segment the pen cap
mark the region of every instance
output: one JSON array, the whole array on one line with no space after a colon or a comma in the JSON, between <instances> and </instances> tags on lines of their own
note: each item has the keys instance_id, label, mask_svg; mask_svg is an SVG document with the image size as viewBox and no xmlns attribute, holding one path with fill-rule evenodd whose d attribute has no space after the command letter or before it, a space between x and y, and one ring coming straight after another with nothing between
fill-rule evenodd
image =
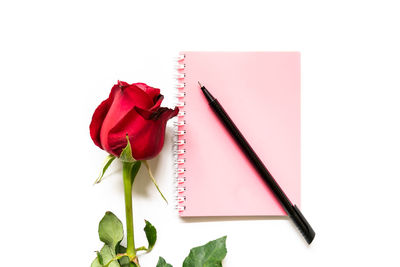
<instances>
[{"instance_id":1,"label":"pen cap","mask_svg":"<svg viewBox=\"0 0 400 267\"><path fill-rule=\"evenodd\" d=\"M314 231L301 212L297 207L296 205L293 205L291 211L290 209L289 215L309 245L312 242L315 236L315 232Z\"/></svg>"}]
</instances>

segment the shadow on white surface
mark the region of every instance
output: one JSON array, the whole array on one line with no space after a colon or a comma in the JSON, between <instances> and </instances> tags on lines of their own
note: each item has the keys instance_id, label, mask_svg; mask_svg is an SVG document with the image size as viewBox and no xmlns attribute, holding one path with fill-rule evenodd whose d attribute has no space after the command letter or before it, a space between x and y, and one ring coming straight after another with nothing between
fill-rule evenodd
<instances>
[{"instance_id":1,"label":"shadow on white surface","mask_svg":"<svg viewBox=\"0 0 400 267\"><path fill-rule=\"evenodd\" d=\"M310 247L314 242L314 241L310 244L308 244L302 235L297 229L295 224L290 220L288 216L226 216L228 217L217 216L213 217L212 216L208 217L181 217L180 220L184 223L196 223L215 222L219 222L252 221L271 221L276 220L287 221L287 230L293 232L293 235L297 235L299 239L303 241L306 247Z\"/></svg>"},{"instance_id":2,"label":"shadow on white surface","mask_svg":"<svg viewBox=\"0 0 400 267\"><path fill-rule=\"evenodd\" d=\"M151 187L155 187L149 176L146 166L143 163L138 173L133 186L133 194L137 196L144 197L149 197L152 195L148 192L154 189ZM149 164L156 181L159 185L161 179L163 178L163 175L157 175L157 167L159 164L159 158L157 155L157 157L153 159L148 161Z\"/></svg>"}]
</instances>

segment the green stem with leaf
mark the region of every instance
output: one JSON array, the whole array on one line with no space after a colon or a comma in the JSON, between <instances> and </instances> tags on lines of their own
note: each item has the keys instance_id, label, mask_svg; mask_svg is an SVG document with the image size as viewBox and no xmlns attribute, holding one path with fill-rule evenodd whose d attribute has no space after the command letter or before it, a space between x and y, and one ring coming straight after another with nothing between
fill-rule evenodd
<instances>
[{"instance_id":1,"label":"green stem with leaf","mask_svg":"<svg viewBox=\"0 0 400 267\"><path fill-rule=\"evenodd\" d=\"M113 258L107 263L103 266L105 267L109 267L109 266L112 262L120 259L125 256L129 256L125 253L121 253L123 254L119 254L117 255Z\"/></svg>"},{"instance_id":2,"label":"green stem with leaf","mask_svg":"<svg viewBox=\"0 0 400 267\"><path fill-rule=\"evenodd\" d=\"M127 238L127 248L126 253L131 261L136 259L136 253L134 239L133 217L132 200L132 188L133 180L131 176L132 168L134 163L128 162L123 162L123 178L124 186L125 206L126 216Z\"/></svg>"},{"instance_id":3,"label":"green stem with leaf","mask_svg":"<svg viewBox=\"0 0 400 267\"><path fill-rule=\"evenodd\" d=\"M132 151L128 136L126 136L127 141L127 145L122 151L119 158L123 165L123 177L125 206L126 220L127 236L127 243L126 252L123 254L118 254L104 265L103 264L102 255L98 253L97 258L93 261L92 266L98 266L100 263L102 267L108 266L113 262L125 256L129 257L129 262L135 266L140 267L138 262L137 251L146 251L146 253L150 252L154 246L157 238L157 233L155 227L145 219L146 225L144 229L149 244L147 248L143 246L135 249L133 217L132 192L133 183L143 161L147 169L150 177L159 192L165 201L168 202L161 192L151 171L149 164L145 161L135 160L132 155ZM104 242L106 248L110 248L113 253L118 253L117 247L123 238L123 233L122 224L116 216L108 211L99 224L99 232L100 240ZM115 158L115 156L109 155L106 160L102 171L95 183L99 183L103 177L105 172ZM110 226L115 227L111 231L107 231Z\"/></svg>"}]
</instances>

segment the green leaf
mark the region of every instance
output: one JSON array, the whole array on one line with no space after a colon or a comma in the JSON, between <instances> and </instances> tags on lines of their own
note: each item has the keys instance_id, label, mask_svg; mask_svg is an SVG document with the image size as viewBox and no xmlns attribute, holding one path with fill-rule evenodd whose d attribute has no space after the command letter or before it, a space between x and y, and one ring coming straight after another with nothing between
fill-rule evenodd
<instances>
[{"instance_id":1,"label":"green leaf","mask_svg":"<svg viewBox=\"0 0 400 267\"><path fill-rule=\"evenodd\" d=\"M98 257L96 257L93 261L91 265L91 267L102 267L103 265L99 263Z\"/></svg>"},{"instance_id":2,"label":"green leaf","mask_svg":"<svg viewBox=\"0 0 400 267\"><path fill-rule=\"evenodd\" d=\"M124 256L118 260L121 267L137 267L136 263L130 261L128 257L129 256ZM117 252L118 254L122 254L126 252L126 248L124 246L120 245L118 245L117 248Z\"/></svg>"},{"instance_id":3,"label":"green leaf","mask_svg":"<svg viewBox=\"0 0 400 267\"><path fill-rule=\"evenodd\" d=\"M103 265L101 264L98 257L92 262L91 267L102 267L110 261L116 256L115 253L115 252L110 246L106 245L104 245L100 252L101 257L103 261ZM117 262L119 261L113 261L107 266L110 267L120 267L120 264Z\"/></svg>"},{"instance_id":4,"label":"green leaf","mask_svg":"<svg viewBox=\"0 0 400 267\"><path fill-rule=\"evenodd\" d=\"M106 171L111 164L114 160L116 158L115 156L110 154L110 155L107 156L104 162L104 164L101 172L99 176L95 181L94 184L96 184L100 183Z\"/></svg>"},{"instance_id":5,"label":"green leaf","mask_svg":"<svg viewBox=\"0 0 400 267\"><path fill-rule=\"evenodd\" d=\"M161 257L160 256L157 264L156 267L173 267L172 265L167 263L164 258Z\"/></svg>"},{"instance_id":6,"label":"green leaf","mask_svg":"<svg viewBox=\"0 0 400 267\"><path fill-rule=\"evenodd\" d=\"M193 248L190 250L190 254L184 259L183 267L213 267L222 266L222 261L226 255L227 252L226 247L226 236L209 242L205 245Z\"/></svg>"},{"instance_id":7,"label":"green leaf","mask_svg":"<svg viewBox=\"0 0 400 267\"><path fill-rule=\"evenodd\" d=\"M134 163L133 164L131 171L131 183L132 185L138 172L141 166L141 161L137 161Z\"/></svg>"},{"instance_id":8,"label":"green leaf","mask_svg":"<svg viewBox=\"0 0 400 267\"><path fill-rule=\"evenodd\" d=\"M128 256L126 256L122 257L122 258L118 260L120 265L122 266L120 267L130 267L130 261ZM118 254L121 254L126 253L126 248L124 246L120 245L118 245L116 250Z\"/></svg>"},{"instance_id":9,"label":"green leaf","mask_svg":"<svg viewBox=\"0 0 400 267\"><path fill-rule=\"evenodd\" d=\"M137 161L133 158L132 153L132 151L128 135L126 135L127 143L126 147L123 149L120 155L119 159L123 162L133 162Z\"/></svg>"},{"instance_id":10,"label":"green leaf","mask_svg":"<svg viewBox=\"0 0 400 267\"><path fill-rule=\"evenodd\" d=\"M108 211L106 213L100 222L99 225L98 231L101 242L102 241L107 245L111 247L114 252L115 252L117 246L121 241L123 238L124 234L123 230L123 226L121 222L112 212ZM103 261L105 263L107 262L104 258Z\"/></svg>"},{"instance_id":11,"label":"green leaf","mask_svg":"<svg viewBox=\"0 0 400 267\"><path fill-rule=\"evenodd\" d=\"M128 263L122 264L120 262L120 266L123 267L137 267L136 263L132 262L129 262L129 260L125 261ZM126 257L125 257L123 258L128 258Z\"/></svg>"},{"instance_id":12,"label":"green leaf","mask_svg":"<svg viewBox=\"0 0 400 267\"><path fill-rule=\"evenodd\" d=\"M157 238L157 233L156 229L149 221L145 220L146 225L144 229L148 241L148 245L147 252L150 252L153 248L156 242Z\"/></svg>"},{"instance_id":13,"label":"green leaf","mask_svg":"<svg viewBox=\"0 0 400 267\"><path fill-rule=\"evenodd\" d=\"M168 202L160 190L157 184L153 175L150 167L147 161L145 160L143 161L148 171L148 173L150 177L157 189L160 194L167 204L168 204Z\"/></svg>"}]
</instances>

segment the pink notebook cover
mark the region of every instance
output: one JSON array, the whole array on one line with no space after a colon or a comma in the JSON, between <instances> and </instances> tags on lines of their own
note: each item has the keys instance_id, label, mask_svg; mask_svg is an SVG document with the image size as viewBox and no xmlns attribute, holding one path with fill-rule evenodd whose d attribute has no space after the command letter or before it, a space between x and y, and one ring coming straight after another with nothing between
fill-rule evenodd
<instances>
[{"instance_id":1,"label":"pink notebook cover","mask_svg":"<svg viewBox=\"0 0 400 267\"><path fill-rule=\"evenodd\" d=\"M181 153L178 157L178 193L180 216L248 216L287 215L283 209L227 131L210 108L198 85L199 80L216 97L292 202L300 207L300 54L296 52L182 52L181 67L179 72L185 76L179 79L180 84L184 84L179 90L186 95L179 100L185 103L181 108L182 113L178 120L185 125L179 126L178 139L186 141L178 147Z\"/></svg>"}]
</instances>

